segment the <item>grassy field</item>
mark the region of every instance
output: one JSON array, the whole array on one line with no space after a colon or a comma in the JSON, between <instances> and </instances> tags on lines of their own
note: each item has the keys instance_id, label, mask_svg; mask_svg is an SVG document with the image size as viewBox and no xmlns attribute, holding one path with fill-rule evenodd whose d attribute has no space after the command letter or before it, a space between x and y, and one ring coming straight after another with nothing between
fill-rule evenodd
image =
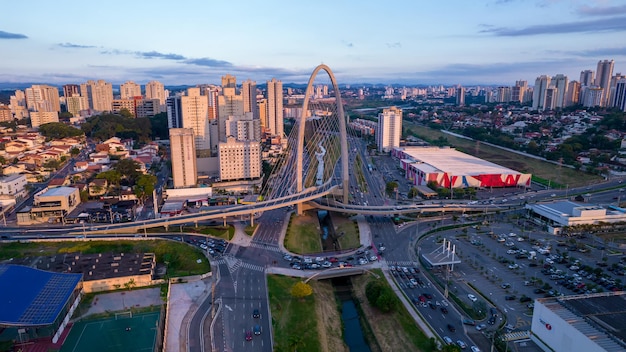
<instances>
[{"instance_id":1,"label":"grassy field","mask_svg":"<svg viewBox=\"0 0 626 352\"><path fill-rule=\"evenodd\" d=\"M345 217L331 212L332 222L335 228L336 235L343 233L345 234L338 239L341 249L344 250L354 248L358 248L360 245L360 240L358 226L356 222Z\"/></svg>"},{"instance_id":2,"label":"grassy field","mask_svg":"<svg viewBox=\"0 0 626 352\"><path fill-rule=\"evenodd\" d=\"M405 123L405 127L417 134L418 137L427 141L432 141L436 140L440 137L447 139L450 145L460 151L511 169L525 173L529 173L541 179L549 180L551 184L566 186L570 188L577 187L599 182L603 179L601 176L590 174L565 167L560 168L556 165L543 161L518 154L509 152L502 149L480 143L478 149L476 142L452 136L444 133L440 131L423 126L419 126L409 123Z\"/></svg>"},{"instance_id":3,"label":"grassy field","mask_svg":"<svg viewBox=\"0 0 626 352\"><path fill-rule=\"evenodd\" d=\"M371 328L382 351L432 351L436 349L433 343L423 332L417 325L411 316L402 305L396 311L389 313L382 313L376 308L370 306L365 295L365 288L368 282L372 280L382 280L386 286L387 284L381 271L377 269L372 271L378 275L381 279L377 279L369 275L363 275L352 278L354 293L360 303L363 312Z\"/></svg>"},{"instance_id":4,"label":"grassy field","mask_svg":"<svg viewBox=\"0 0 626 352\"><path fill-rule=\"evenodd\" d=\"M294 253L303 254L322 252L319 223L316 215L312 212L307 212L300 216L293 215L291 216L284 243L286 249Z\"/></svg>"},{"instance_id":5,"label":"grassy field","mask_svg":"<svg viewBox=\"0 0 626 352\"><path fill-rule=\"evenodd\" d=\"M29 257L48 256L64 253L75 253L90 254L111 252L124 253L155 253L157 263L167 263L167 276L171 277L193 275L205 273L210 271L210 265L200 250L183 243L163 240L152 240L130 241L126 240L116 241L88 241L45 242L37 242L23 243L13 242L0 244L0 260ZM197 263L197 259L201 259L201 263Z\"/></svg>"},{"instance_id":6,"label":"grassy field","mask_svg":"<svg viewBox=\"0 0 626 352\"><path fill-rule=\"evenodd\" d=\"M268 275L267 277L275 345L273 351L296 351L303 352L312 351L339 352L348 351L343 341L342 335L341 318L336 305L332 287L329 283L310 281L314 294L301 300L294 298L290 295L290 288L301 279L278 275Z\"/></svg>"}]
</instances>

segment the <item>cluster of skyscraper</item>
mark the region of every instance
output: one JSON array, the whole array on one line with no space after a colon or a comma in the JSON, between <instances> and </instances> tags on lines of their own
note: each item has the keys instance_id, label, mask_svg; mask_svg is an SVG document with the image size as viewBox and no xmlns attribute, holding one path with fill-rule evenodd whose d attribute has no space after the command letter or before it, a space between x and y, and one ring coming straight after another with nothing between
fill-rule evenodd
<instances>
[{"instance_id":1,"label":"cluster of skyscraper","mask_svg":"<svg viewBox=\"0 0 626 352\"><path fill-rule=\"evenodd\" d=\"M198 183L198 176L219 175L219 181L224 187L244 191L259 185L262 171L261 166L262 149L260 144L263 138L280 147L285 141L283 134L283 93L282 82L275 79L267 81L266 95L257 95L256 83L250 80L244 81L238 90L235 76L227 75L222 77L222 86L203 85L188 89L183 94L168 98L166 104L171 150L174 188L193 187Z\"/></svg>"},{"instance_id":2,"label":"cluster of skyscraper","mask_svg":"<svg viewBox=\"0 0 626 352\"><path fill-rule=\"evenodd\" d=\"M145 86L145 98L141 92L141 86L131 81L120 85L120 96L115 100L112 83L101 80L96 81L90 80L79 85L75 84L68 84L63 86L63 97L59 97L59 89L53 86L45 85L33 85L23 91L17 89L10 99L9 107L0 112L0 121L6 121L15 119L30 118L33 127L37 127L43 124L51 122L58 122L58 115L61 110L61 104L65 105L67 111L77 118L84 116L89 116L97 112L111 112L118 113L125 109L132 115L136 117L144 117L153 116L160 112L164 111L165 103L168 94L162 83L155 81L148 82Z\"/></svg>"},{"instance_id":3,"label":"cluster of skyscraper","mask_svg":"<svg viewBox=\"0 0 626 352\"><path fill-rule=\"evenodd\" d=\"M539 111L548 110L553 110L573 105L580 104L586 107L616 107L626 112L626 77L618 73L613 76L614 60L598 61L596 72L589 70L582 71L580 75L580 81L569 81L567 76L559 74L553 77L545 75L540 76L536 79L533 94L533 103L532 108Z\"/></svg>"}]
</instances>

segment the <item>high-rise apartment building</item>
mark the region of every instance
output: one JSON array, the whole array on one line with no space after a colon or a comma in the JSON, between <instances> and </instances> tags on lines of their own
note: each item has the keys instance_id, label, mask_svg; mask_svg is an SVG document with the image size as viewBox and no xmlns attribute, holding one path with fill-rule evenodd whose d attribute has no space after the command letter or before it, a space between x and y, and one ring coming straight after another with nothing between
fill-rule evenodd
<instances>
[{"instance_id":1,"label":"high-rise apartment building","mask_svg":"<svg viewBox=\"0 0 626 352\"><path fill-rule=\"evenodd\" d=\"M4 122L13 121L13 115L10 107L0 103L0 122Z\"/></svg>"},{"instance_id":2,"label":"high-rise apartment building","mask_svg":"<svg viewBox=\"0 0 626 352\"><path fill-rule=\"evenodd\" d=\"M81 111L89 109L88 99L79 95L72 95L74 96L69 96L65 98L65 102L67 110L70 113L74 116L79 116Z\"/></svg>"},{"instance_id":3,"label":"high-rise apartment building","mask_svg":"<svg viewBox=\"0 0 626 352\"><path fill-rule=\"evenodd\" d=\"M562 74L557 74L556 76L552 77L551 86L555 87L557 91L556 92L556 98L554 104L554 108L562 109L565 105L568 85L569 83L568 77Z\"/></svg>"},{"instance_id":4,"label":"high-rise apartment building","mask_svg":"<svg viewBox=\"0 0 626 352\"><path fill-rule=\"evenodd\" d=\"M63 85L63 96L67 99L68 97L79 96L80 96L80 85L74 84L65 84L67 85Z\"/></svg>"},{"instance_id":5,"label":"high-rise apartment building","mask_svg":"<svg viewBox=\"0 0 626 352\"><path fill-rule=\"evenodd\" d=\"M219 143L219 169L221 181L250 180L261 178L261 152L260 143L256 141L238 141L233 137L228 137L226 142Z\"/></svg>"},{"instance_id":6,"label":"high-rise apartment building","mask_svg":"<svg viewBox=\"0 0 626 352\"><path fill-rule=\"evenodd\" d=\"M580 93L581 87L580 83L577 81L572 81L570 82L569 82L565 100L565 106L570 106L578 104L579 102Z\"/></svg>"},{"instance_id":7,"label":"high-rise apartment building","mask_svg":"<svg viewBox=\"0 0 626 352\"><path fill-rule=\"evenodd\" d=\"M242 83L241 93L244 105L243 108L244 113L249 112L253 113L253 119L258 120L259 118L256 95L256 82L249 80L247 80Z\"/></svg>"},{"instance_id":8,"label":"high-rise apartment building","mask_svg":"<svg viewBox=\"0 0 626 352\"><path fill-rule=\"evenodd\" d=\"M221 85L223 89L228 88L236 89L236 77L229 74L226 75L221 77Z\"/></svg>"},{"instance_id":9,"label":"high-rise apartment building","mask_svg":"<svg viewBox=\"0 0 626 352\"><path fill-rule=\"evenodd\" d=\"M267 81L267 113L268 129L271 134L282 137L284 133L283 120L283 92L282 81L273 78L271 81Z\"/></svg>"},{"instance_id":10,"label":"high-rise apartment building","mask_svg":"<svg viewBox=\"0 0 626 352\"><path fill-rule=\"evenodd\" d=\"M399 147L402 130L402 110L394 106L394 107L383 109L383 112L378 114L378 124L376 132L376 138L379 152L389 152L394 148Z\"/></svg>"},{"instance_id":11,"label":"high-rise apartment building","mask_svg":"<svg viewBox=\"0 0 626 352\"><path fill-rule=\"evenodd\" d=\"M459 106L464 106L465 104L465 88L463 87L460 87L456 88L456 105Z\"/></svg>"},{"instance_id":12,"label":"high-rise apartment building","mask_svg":"<svg viewBox=\"0 0 626 352\"><path fill-rule=\"evenodd\" d=\"M193 129L195 141L196 153L198 157L210 157L210 136L208 114L208 100L206 96L201 96L199 88L188 88L186 96L181 96L182 128L192 128Z\"/></svg>"},{"instance_id":13,"label":"high-rise apartment building","mask_svg":"<svg viewBox=\"0 0 626 352\"><path fill-rule=\"evenodd\" d=\"M533 98L532 109L541 111L546 109L545 106L546 91L550 84L551 79L548 75L543 75L536 78L533 94Z\"/></svg>"},{"instance_id":14,"label":"high-rise apartment building","mask_svg":"<svg viewBox=\"0 0 626 352\"><path fill-rule=\"evenodd\" d=\"M620 78L616 83L616 85L614 97L614 103L613 107L616 107L625 112L626 112L626 78Z\"/></svg>"},{"instance_id":15,"label":"high-rise apartment building","mask_svg":"<svg viewBox=\"0 0 626 352\"><path fill-rule=\"evenodd\" d=\"M581 87L585 87L593 85L595 80L594 75L594 71L590 70L583 70L585 71L581 71L580 78L580 83Z\"/></svg>"},{"instance_id":16,"label":"high-rise apartment building","mask_svg":"<svg viewBox=\"0 0 626 352\"><path fill-rule=\"evenodd\" d=\"M609 93L609 101L608 106L611 107L615 107L616 105L616 98L617 100L616 94L617 82L626 77L620 73L616 73L612 78L611 81Z\"/></svg>"},{"instance_id":17,"label":"high-rise apartment building","mask_svg":"<svg viewBox=\"0 0 626 352\"><path fill-rule=\"evenodd\" d=\"M512 87L511 92L511 101L519 103L523 103L524 101L524 96L528 88L527 81L523 80L517 80L514 87Z\"/></svg>"},{"instance_id":18,"label":"high-rise apartment building","mask_svg":"<svg viewBox=\"0 0 626 352\"><path fill-rule=\"evenodd\" d=\"M267 115L267 99L263 98L265 99L260 99L257 104L257 105L259 116L260 123L262 132L265 133L266 130L268 126Z\"/></svg>"},{"instance_id":19,"label":"high-rise apartment building","mask_svg":"<svg viewBox=\"0 0 626 352\"><path fill-rule=\"evenodd\" d=\"M197 169L194 131L190 128L174 128L169 130L172 168L173 188L178 188L195 187L197 183Z\"/></svg>"},{"instance_id":20,"label":"high-rise apartment building","mask_svg":"<svg viewBox=\"0 0 626 352\"><path fill-rule=\"evenodd\" d=\"M177 95L172 97L168 97L166 101L166 107L168 126L169 129L176 128L182 128L182 113L181 96Z\"/></svg>"},{"instance_id":21,"label":"high-rise apartment building","mask_svg":"<svg viewBox=\"0 0 626 352\"><path fill-rule=\"evenodd\" d=\"M614 60L604 60L598 62L597 67L595 83L596 86L601 87L603 91L602 94L601 106L607 106L610 98L610 88L611 80L613 73L614 64Z\"/></svg>"},{"instance_id":22,"label":"high-rise apartment building","mask_svg":"<svg viewBox=\"0 0 626 352\"><path fill-rule=\"evenodd\" d=\"M58 113L57 111L31 111L30 113L31 125L33 128L37 128L41 125L54 122L59 122Z\"/></svg>"},{"instance_id":23,"label":"high-rise apartment building","mask_svg":"<svg viewBox=\"0 0 626 352\"><path fill-rule=\"evenodd\" d=\"M145 99L157 99L159 107L159 112L165 112L167 108L165 108L167 97L166 91L163 84L161 82L152 80L148 82L145 86Z\"/></svg>"},{"instance_id":24,"label":"high-rise apartment building","mask_svg":"<svg viewBox=\"0 0 626 352\"><path fill-rule=\"evenodd\" d=\"M506 102L510 102L511 100L512 93L511 92L511 87L506 86L502 86L497 88L497 93L496 102L504 103Z\"/></svg>"},{"instance_id":25,"label":"high-rise apartment building","mask_svg":"<svg viewBox=\"0 0 626 352\"><path fill-rule=\"evenodd\" d=\"M244 111L244 101L242 95L237 95L234 86L236 81L234 76L229 75L222 77L222 82L228 85L222 87L222 94L218 96L218 133L220 142L225 142L230 135L227 126L228 123L234 119L242 119L245 114Z\"/></svg>"},{"instance_id":26,"label":"high-rise apartment building","mask_svg":"<svg viewBox=\"0 0 626 352\"><path fill-rule=\"evenodd\" d=\"M104 111L112 111L113 91L112 84L103 80L94 81L90 80L80 85L81 89L81 96L87 97L88 99L90 109L103 112Z\"/></svg>"},{"instance_id":27,"label":"high-rise apartment building","mask_svg":"<svg viewBox=\"0 0 626 352\"><path fill-rule=\"evenodd\" d=\"M20 120L24 118L29 116L28 111L26 104L26 97L24 91L16 90L14 94L10 98L10 102L9 104L13 118Z\"/></svg>"},{"instance_id":28,"label":"high-rise apartment building","mask_svg":"<svg viewBox=\"0 0 626 352\"><path fill-rule=\"evenodd\" d=\"M26 105L29 111L53 112L61 112L60 105L59 92L58 88L46 85L33 85L25 90Z\"/></svg>"},{"instance_id":29,"label":"high-rise apartment building","mask_svg":"<svg viewBox=\"0 0 626 352\"><path fill-rule=\"evenodd\" d=\"M603 97L603 88L596 86L592 86L584 88L584 95L583 106L588 107L592 107L601 106Z\"/></svg>"},{"instance_id":30,"label":"high-rise apartment building","mask_svg":"<svg viewBox=\"0 0 626 352\"><path fill-rule=\"evenodd\" d=\"M132 81L128 81L120 85L120 98L123 99L132 99L136 97L140 97L142 96L141 91L141 86L138 84Z\"/></svg>"}]
</instances>

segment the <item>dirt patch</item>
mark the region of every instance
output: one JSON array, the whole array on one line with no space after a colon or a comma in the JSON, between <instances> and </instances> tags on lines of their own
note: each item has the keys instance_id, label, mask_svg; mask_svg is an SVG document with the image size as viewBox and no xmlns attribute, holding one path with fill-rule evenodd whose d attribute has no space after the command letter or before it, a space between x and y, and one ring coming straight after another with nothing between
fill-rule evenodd
<instances>
[{"instance_id":1,"label":"dirt patch","mask_svg":"<svg viewBox=\"0 0 626 352\"><path fill-rule=\"evenodd\" d=\"M329 352L349 352L348 346L344 343L341 322L341 317L337 307L336 301L332 285L327 280L313 283L313 287L315 294L315 306L316 314L319 324L317 325L318 329L319 339L322 351Z\"/></svg>"}]
</instances>

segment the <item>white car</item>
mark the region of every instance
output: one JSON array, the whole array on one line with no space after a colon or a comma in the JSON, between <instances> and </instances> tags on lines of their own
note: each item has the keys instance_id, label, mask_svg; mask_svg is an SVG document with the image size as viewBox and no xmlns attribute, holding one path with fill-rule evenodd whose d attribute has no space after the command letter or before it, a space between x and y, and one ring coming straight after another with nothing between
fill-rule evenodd
<instances>
[{"instance_id":1,"label":"white car","mask_svg":"<svg viewBox=\"0 0 626 352\"><path fill-rule=\"evenodd\" d=\"M472 302L476 302L477 301L477 297L476 296L472 294L468 294L467 296Z\"/></svg>"},{"instance_id":2,"label":"white car","mask_svg":"<svg viewBox=\"0 0 626 352\"><path fill-rule=\"evenodd\" d=\"M370 261L374 261L378 260L378 257L375 255L371 256L369 259Z\"/></svg>"},{"instance_id":3,"label":"white car","mask_svg":"<svg viewBox=\"0 0 626 352\"><path fill-rule=\"evenodd\" d=\"M474 352L480 352L480 349L476 346L472 345L474 346L471 346L471 351Z\"/></svg>"}]
</instances>

